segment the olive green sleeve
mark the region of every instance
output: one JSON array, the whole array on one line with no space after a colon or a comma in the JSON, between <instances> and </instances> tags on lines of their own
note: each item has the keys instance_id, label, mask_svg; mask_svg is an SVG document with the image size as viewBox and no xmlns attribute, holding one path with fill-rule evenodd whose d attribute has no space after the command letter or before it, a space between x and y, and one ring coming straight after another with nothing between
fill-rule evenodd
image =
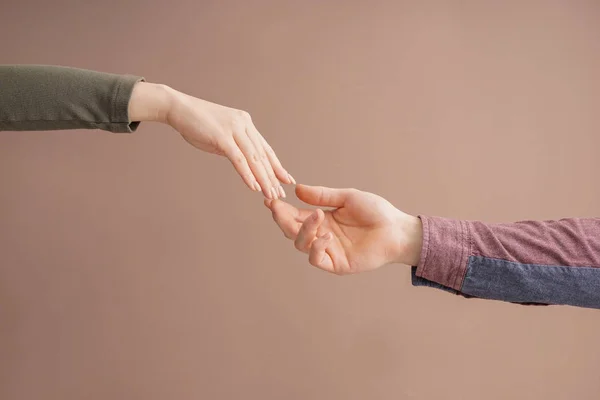
<instances>
[{"instance_id":1,"label":"olive green sleeve","mask_svg":"<svg viewBox=\"0 0 600 400\"><path fill-rule=\"evenodd\" d=\"M120 75L66 67L38 65L0 65L0 131L26 131L84 129L98 129L118 133L134 132L140 122L129 122L128 107L134 85L144 78L130 75Z\"/></svg>"}]
</instances>

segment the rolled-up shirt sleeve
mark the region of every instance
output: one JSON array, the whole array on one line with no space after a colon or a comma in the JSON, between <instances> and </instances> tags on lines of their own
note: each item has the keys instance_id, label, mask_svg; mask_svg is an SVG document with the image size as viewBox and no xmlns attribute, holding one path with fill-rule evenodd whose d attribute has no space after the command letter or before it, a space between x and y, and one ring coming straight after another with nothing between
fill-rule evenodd
<instances>
[{"instance_id":1,"label":"rolled-up shirt sleeve","mask_svg":"<svg viewBox=\"0 0 600 400\"><path fill-rule=\"evenodd\" d=\"M423 227L423 244L419 264L412 269L412 285L433 287L468 297L472 297L505 301L524 304L561 304L600 309L600 218L570 218L551 221L523 221L507 224L488 224L477 221L465 221L436 217L420 216Z\"/></svg>"}]
</instances>

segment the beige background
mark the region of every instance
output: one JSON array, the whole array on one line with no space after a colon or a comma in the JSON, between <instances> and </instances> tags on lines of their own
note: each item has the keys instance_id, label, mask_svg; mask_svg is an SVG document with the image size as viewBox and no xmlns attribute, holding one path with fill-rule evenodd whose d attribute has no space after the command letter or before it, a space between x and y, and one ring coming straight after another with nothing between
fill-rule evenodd
<instances>
[{"instance_id":1,"label":"beige background","mask_svg":"<svg viewBox=\"0 0 600 400\"><path fill-rule=\"evenodd\" d=\"M600 312L566 307L528 307L459 298L434 290L410 287L408 268L397 266L343 279L314 270L280 233L257 195L247 190L226 161L198 152L165 126L144 124L134 136L85 131L0 134L0 398L4 400L73 399L598 399L600 395ZM344 1L196 1L165 2L102 2L14 3L2 7L0 63L62 64L111 72L140 74L197 96L251 111L259 128L299 182L336 186L353 186L381 194L407 212L494 221L599 215L600 5L599 1L458 1L454 2Z\"/></svg>"}]
</instances>

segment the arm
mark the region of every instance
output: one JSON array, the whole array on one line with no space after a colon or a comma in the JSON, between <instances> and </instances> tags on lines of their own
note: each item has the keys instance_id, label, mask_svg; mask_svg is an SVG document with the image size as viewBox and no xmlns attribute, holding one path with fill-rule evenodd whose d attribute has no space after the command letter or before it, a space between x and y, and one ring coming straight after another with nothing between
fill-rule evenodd
<instances>
[{"instance_id":1,"label":"arm","mask_svg":"<svg viewBox=\"0 0 600 400\"><path fill-rule=\"evenodd\" d=\"M200 150L227 157L249 188L255 191L262 191L267 198L274 199L286 196L281 183L296 183L291 175L284 169L273 150L254 125L248 113L193 97L163 85L145 82L141 76L119 75L66 67L33 65L0 65L0 130L20 131L80 129L99 129L112 132L134 132L141 121L153 121L168 124L182 135L185 140Z\"/></svg>"},{"instance_id":2,"label":"arm","mask_svg":"<svg viewBox=\"0 0 600 400\"><path fill-rule=\"evenodd\" d=\"M128 75L118 75L65 67L33 65L0 65L0 131L27 131L77 129L100 129L112 132L134 132L138 124L130 122L128 114L128 104L135 84L144 78Z\"/></svg>"},{"instance_id":3,"label":"arm","mask_svg":"<svg viewBox=\"0 0 600 400\"><path fill-rule=\"evenodd\" d=\"M561 304L600 309L600 218L578 219L564 219L556 221L527 221L508 224L486 224L481 222L453 220L438 217L412 216L404 213L379 196L353 189L337 189L298 185L296 191L299 198L310 205L335 208L327 211L299 209L285 202L267 200L265 204L286 236L294 241L295 248L309 254L309 262L314 266L339 275L369 271L392 263L412 265L413 285L434 287L465 296L527 304Z\"/></svg>"},{"instance_id":4,"label":"arm","mask_svg":"<svg viewBox=\"0 0 600 400\"><path fill-rule=\"evenodd\" d=\"M579 219L573 218L554 221L525 221L508 224L487 224L476 221L461 221L442 218L421 216L423 231L421 252L417 266L413 268L413 284L419 286L433 286L467 296L521 303L552 304L565 304L584 307L600 308L600 218Z\"/></svg>"}]
</instances>

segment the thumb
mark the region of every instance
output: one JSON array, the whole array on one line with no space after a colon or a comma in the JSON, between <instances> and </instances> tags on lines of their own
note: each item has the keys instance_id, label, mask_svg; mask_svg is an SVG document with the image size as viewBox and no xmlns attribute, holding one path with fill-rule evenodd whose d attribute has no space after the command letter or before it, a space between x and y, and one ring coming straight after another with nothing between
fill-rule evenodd
<instances>
[{"instance_id":1,"label":"thumb","mask_svg":"<svg viewBox=\"0 0 600 400\"><path fill-rule=\"evenodd\" d=\"M298 184L296 187L296 194L298 198L308 204L316 206L333 207L339 208L343 206L350 192L350 189L341 189L318 186L311 186Z\"/></svg>"}]
</instances>

